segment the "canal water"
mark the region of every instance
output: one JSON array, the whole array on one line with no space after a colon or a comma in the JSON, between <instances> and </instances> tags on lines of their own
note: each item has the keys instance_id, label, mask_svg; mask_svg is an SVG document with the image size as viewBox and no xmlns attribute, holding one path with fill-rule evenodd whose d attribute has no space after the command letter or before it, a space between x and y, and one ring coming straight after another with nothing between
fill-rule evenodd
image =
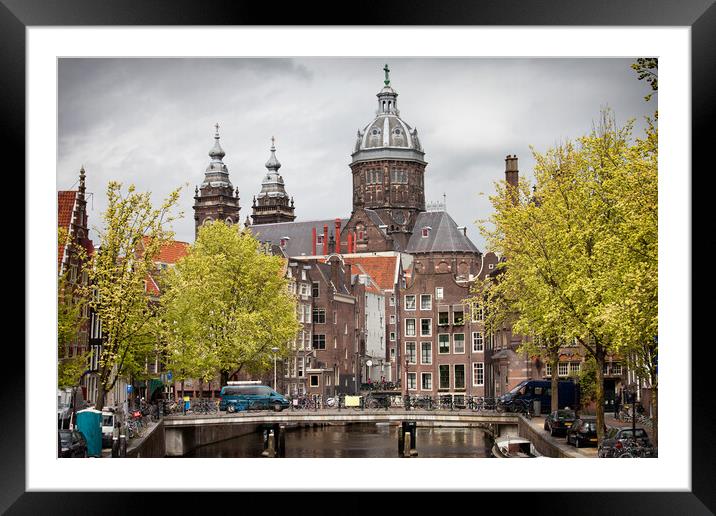
<instances>
[{"instance_id":1,"label":"canal water","mask_svg":"<svg viewBox=\"0 0 716 516\"><path fill-rule=\"evenodd\" d=\"M370 423L358 423L339 426L288 428L285 436L286 458L398 458L398 430L401 426ZM491 457L490 449L493 444L480 428L450 427L418 427L416 440L418 456L424 458ZM184 457L223 458L241 458L260 457L263 450L263 441L261 431L255 434L243 436L198 448Z\"/></svg>"}]
</instances>

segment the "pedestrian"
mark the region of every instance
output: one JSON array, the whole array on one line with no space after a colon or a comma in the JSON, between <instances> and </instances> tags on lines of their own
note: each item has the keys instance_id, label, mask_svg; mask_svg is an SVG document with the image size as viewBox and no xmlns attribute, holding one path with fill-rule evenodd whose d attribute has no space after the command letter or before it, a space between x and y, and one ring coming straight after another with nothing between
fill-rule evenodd
<instances>
[{"instance_id":1,"label":"pedestrian","mask_svg":"<svg viewBox=\"0 0 716 516\"><path fill-rule=\"evenodd\" d=\"M616 393L615 397L614 406L614 415L615 419L618 419L619 414L621 407L621 399L622 395L620 390L620 392Z\"/></svg>"}]
</instances>

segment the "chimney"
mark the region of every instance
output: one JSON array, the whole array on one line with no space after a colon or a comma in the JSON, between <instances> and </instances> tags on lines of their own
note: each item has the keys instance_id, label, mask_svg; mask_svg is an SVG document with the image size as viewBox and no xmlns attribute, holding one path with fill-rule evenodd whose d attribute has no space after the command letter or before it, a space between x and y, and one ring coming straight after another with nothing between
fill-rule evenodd
<instances>
[{"instance_id":1,"label":"chimney","mask_svg":"<svg viewBox=\"0 0 716 516\"><path fill-rule=\"evenodd\" d=\"M312 232L312 255L315 256L317 251L317 232L315 227L313 227Z\"/></svg>"},{"instance_id":2,"label":"chimney","mask_svg":"<svg viewBox=\"0 0 716 516\"><path fill-rule=\"evenodd\" d=\"M323 255L327 255L328 253L328 225L324 225L323 249Z\"/></svg>"},{"instance_id":3,"label":"chimney","mask_svg":"<svg viewBox=\"0 0 716 516\"><path fill-rule=\"evenodd\" d=\"M335 222L335 252L339 254L341 253L341 235L340 231L341 219L336 217Z\"/></svg>"},{"instance_id":4,"label":"chimney","mask_svg":"<svg viewBox=\"0 0 716 516\"><path fill-rule=\"evenodd\" d=\"M518 174L518 160L516 155L507 155L505 161L505 178L509 188L512 190L511 194L515 203L517 202Z\"/></svg>"},{"instance_id":5,"label":"chimney","mask_svg":"<svg viewBox=\"0 0 716 516\"><path fill-rule=\"evenodd\" d=\"M335 256L329 259L329 263L331 268L331 280L336 289L340 288L339 287L339 273L340 259Z\"/></svg>"},{"instance_id":6,"label":"chimney","mask_svg":"<svg viewBox=\"0 0 716 516\"><path fill-rule=\"evenodd\" d=\"M347 285L351 285L352 268L350 264L346 263L344 263L345 281Z\"/></svg>"},{"instance_id":7,"label":"chimney","mask_svg":"<svg viewBox=\"0 0 716 516\"><path fill-rule=\"evenodd\" d=\"M347 242L347 253L349 253L349 254L353 252L352 248L353 242L353 236L351 232L348 233Z\"/></svg>"}]
</instances>

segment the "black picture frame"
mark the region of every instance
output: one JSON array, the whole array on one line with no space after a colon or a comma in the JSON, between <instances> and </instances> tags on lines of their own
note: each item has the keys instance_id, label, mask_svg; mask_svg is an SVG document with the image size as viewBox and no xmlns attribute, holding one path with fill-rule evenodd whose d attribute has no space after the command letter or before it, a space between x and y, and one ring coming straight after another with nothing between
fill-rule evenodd
<instances>
[{"instance_id":1,"label":"black picture frame","mask_svg":"<svg viewBox=\"0 0 716 516\"><path fill-rule=\"evenodd\" d=\"M99 2L95 0L50 1L32 0L0 0L0 104L2 141L12 150L3 157L7 179L25 169L25 68L25 28L30 26L193 25L364 25L443 25L657 26L691 26L692 60L692 168L702 174L684 171L684 180L692 180L692 193L697 179L712 170L709 124L714 120L714 97L716 78L716 7L711 0L693 0L674 2L667 0L541 0L516 0L431 2L423 0L385 2L381 4L350 4L350 12L338 8L340 4L323 2L275 4L242 1L188 0L157 1L135 0ZM683 450L691 455L691 492L615 492L509 493L480 493L481 505L489 500L515 509L539 513L554 512L555 507L579 507L579 514L713 514L716 509L714 424L707 408L714 405L709 379L714 365L712 344L690 349L693 360L691 385L683 384L684 391L692 390L692 442L695 450ZM100 493L25 493L25 408L25 355L21 351L11 367L4 367L3 412L13 417L2 422L3 427L0 447L0 510L13 514L117 514L133 510L149 511L151 506L174 514L189 497L212 497L214 506L243 495L208 493L178 496L172 493L136 496L129 493L114 492ZM683 329L685 351L694 340L690 317L689 326ZM400 504L410 505L419 495L400 496ZM272 495L272 501L289 503L289 497ZM692 303L692 315L706 305ZM683 279L691 283L690 274Z\"/></svg>"}]
</instances>

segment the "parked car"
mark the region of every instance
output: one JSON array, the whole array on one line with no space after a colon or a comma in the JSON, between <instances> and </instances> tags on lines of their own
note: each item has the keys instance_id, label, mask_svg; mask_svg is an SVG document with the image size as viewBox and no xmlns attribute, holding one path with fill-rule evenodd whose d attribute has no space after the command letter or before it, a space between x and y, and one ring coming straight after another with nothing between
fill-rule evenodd
<instances>
[{"instance_id":1,"label":"parked car","mask_svg":"<svg viewBox=\"0 0 716 516\"><path fill-rule=\"evenodd\" d=\"M547 413L551 405L552 387L551 380L525 380L516 386L511 390L498 398L498 411L500 406L508 408L519 400L532 408L534 400L540 400L540 412ZM578 405L579 395L578 386L573 380L560 380L558 383L558 408L564 408Z\"/></svg>"},{"instance_id":2,"label":"parked car","mask_svg":"<svg viewBox=\"0 0 716 516\"><path fill-rule=\"evenodd\" d=\"M597 428L596 417L592 416L591 417L587 416L576 420L570 429L568 429L566 433L566 440L568 444L574 444L577 449L586 445L597 445Z\"/></svg>"},{"instance_id":3,"label":"parked car","mask_svg":"<svg viewBox=\"0 0 716 516\"><path fill-rule=\"evenodd\" d=\"M103 448L111 448L112 444L115 424L116 420L116 416L114 410L110 408L105 407L102 411L102 444Z\"/></svg>"},{"instance_id":4,"label":"parked car","mask_svg":"<svg viewBox=\"0 0 716 516\"><path fill-rule=\"evenodd\" d=\"M289 400L269 387L256 382L231 382L227 385L222 387L220 395L220 410L225 410L231 412L242 410L257 409L261 410L272 409L278 412L283 410L291 406Z\"/></svg>"},{"instance_id":5,"label":"parked car","mask_svg":"<svg viewBox=\"0 0 716 516\"><path fill-rule=\"evenodd\" d=\"M599 443L598 450L598 455L601 457L613 456L620 452L624 447L626 441L634 440L640 445L644 447L653 447L646 432L643 428L637 427L634 432L632 427L613 427L608 429L604 439Z\"/></svg>"},{"instance_id":6,"label":"parked car","mask_svg":"<svg viewBox=\"0 0 716 516\"><path fill-rule=\"evenodd\" d=\"M60 429L62 430L58 430L59 436L59 442L60 448L57 455L62 458L88 457L87 444L85 439L82 433L76 430Z\"/></svg>"},{"instance_id":7,"label":"parked car","mask_svg":"<svg viewBox=\"0 0 716 516\"><path fill-rule=\"evenodd\" d=\"M549 431L551 436L560 435L564 435L574 424L577 419L577 415L575 411L570 409L561 409L551 412L545 419L544 426L544 430Z\"/></svg>"}]
</instances>

